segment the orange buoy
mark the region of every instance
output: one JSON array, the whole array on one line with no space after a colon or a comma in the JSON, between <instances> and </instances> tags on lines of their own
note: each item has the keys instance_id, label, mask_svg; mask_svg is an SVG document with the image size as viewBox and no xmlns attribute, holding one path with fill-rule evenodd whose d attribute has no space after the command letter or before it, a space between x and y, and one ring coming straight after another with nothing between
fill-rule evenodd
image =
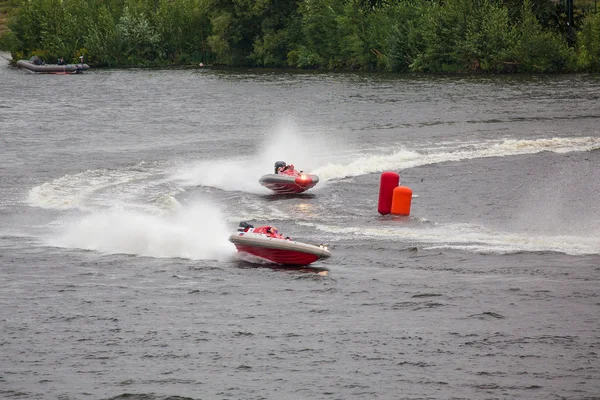
<instances>
[{"instance_id":1,"label":"orange buoy","mask_svg":"<svg viewBox=\"0 0 600 400\"><path fill-rule=\"evenodd\" d=\"M386 171L381 174L380 183L380 187L378 205L378 212L383 215L390 213L392 208L392 197L394 188L398 187L400 177L398 173L391 171Z\"/></svg>"},{"instance_id":2,"label":"orange buoy","mask_svg":"<svg viewBox=\"0 0 600 400\"><path fill-rule=\"evenodd\" d=\"M410 215L410 211L412 198L412 191L410 188L403 186L399 186L393 189L391 211L392 214L397 215L403 215L407 216Z\"/></svg>"}]
</instances>

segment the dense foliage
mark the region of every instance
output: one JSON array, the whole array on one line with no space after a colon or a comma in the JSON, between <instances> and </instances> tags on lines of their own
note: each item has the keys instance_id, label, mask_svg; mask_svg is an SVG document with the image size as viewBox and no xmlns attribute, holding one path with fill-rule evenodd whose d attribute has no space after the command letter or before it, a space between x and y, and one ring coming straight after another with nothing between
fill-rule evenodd
<instances>
[{"instance_id":1,"label":"dense foliage","mask_svg":"<svg viewBox=\"0 0 600 400\"><path fill-rule=\"evenodd\" d=\"M186 0L17 0L21 3L9 22L10 32L4 35L0 44L11 51L14 60L37 55L51 62L61 57L73 62L81 55L93 66L143 66L200 63L242 66L355 69L369 70L443 72L478 71L505 72L511 71L542 72L600 71L600 14L576 8L573 24L568 24L564 1L540 0Z\"/></svg>"}]
</instances>

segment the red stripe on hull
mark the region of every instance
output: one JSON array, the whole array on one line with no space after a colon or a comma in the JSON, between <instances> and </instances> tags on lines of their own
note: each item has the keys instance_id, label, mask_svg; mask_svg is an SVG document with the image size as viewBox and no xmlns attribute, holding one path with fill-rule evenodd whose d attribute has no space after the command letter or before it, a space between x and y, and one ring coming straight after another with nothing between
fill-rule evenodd
<instances>
[{"instance_id":1,"label":"red stripe on hull","mask_svg":"<svg viewBox=\"0 0 600 400\"><path fill-rule=\"evenodd\" d=\"M269 184L263 184L264 186L273 191L280 194L296 194L301 193L309 189L315 185L307 186L303 187L296 184L285 184L271 183Z\"/></svg>"},{"instance_id":2,"label":"red stripe on hull","mask_svg":"<svg viewBox=\"0 0 600 400\"><path fill-rule=\"evenodd\" d=\"M260 257L275 263L285 265L307 265L317 261L320 257L316 255L295 251L264 248L238 244L236 244L237 251L248 253L258 257Z\"/></svg>"}]
</instances>

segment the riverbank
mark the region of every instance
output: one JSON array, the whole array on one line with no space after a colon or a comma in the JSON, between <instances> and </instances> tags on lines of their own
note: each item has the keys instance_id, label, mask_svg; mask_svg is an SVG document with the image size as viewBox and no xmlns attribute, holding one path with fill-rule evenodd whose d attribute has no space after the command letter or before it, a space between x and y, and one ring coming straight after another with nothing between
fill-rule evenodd
<instances>
[{"instance_id":1,"label":"riverbank","mask_svg":"<svg viewBox=\"0 0 600 400\"><path fill-rule=\"evenodd\" d=\"M12 60L11 55L9 52L4 51L0 51L0 65L4 64L4 63L8 64L12 64Z\"/></svg>"},{"instance_id":2,"label":"riverbank","mask_svg":"<svg viewBox=\"0 0 600 400\"><path fill-rule=\"evenodd\" d=\"M24 2L12 26L13 34L5 44L16 59L38 56L51 64L61 57L72 63L82 55L91 67L146 67L209 64L236 67L256 67L395 72L451 73L479 72L502 73L508 67L516 72L537 73L600 72L600 39L595 31L600 24L600 14L579 8L565 14L565 4L549 2L507 2L464 0L450 0L439 3L426 0L387 2L356 2L352 0L289 0L280 8L274 0L266 0L260 10L249 7L232 10L224 2L214 2L211 7L197 7L198 0L156 3L151 0L141 0L136 8L112 4L110 8L103 2L55 2L51 0Z\"/></svg>"}]
</instances>

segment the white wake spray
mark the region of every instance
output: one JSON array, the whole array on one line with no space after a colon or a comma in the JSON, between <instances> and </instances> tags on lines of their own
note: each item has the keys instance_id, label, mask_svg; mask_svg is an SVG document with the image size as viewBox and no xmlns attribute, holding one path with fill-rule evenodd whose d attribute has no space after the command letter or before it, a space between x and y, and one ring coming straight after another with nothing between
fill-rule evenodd
<instances>
[{"instance_id":1,"label":"white wake spray","mask_svg":"<svg viewBox=\"0 0 600 400\"><path fill-rule=\"evenodd\" d=\"M85 249L111 254L128 254L155 257L185 258L196 260L227 260L235 255L235 247L227 240L231 230L225 223L217 207L207 203L197 203L188 207L183 207L169 215L157 216L122 210L96 211L65 224L58 235L47 240L50 246Z\"/></svg>"},{"instance_id":2,"label":"white wake spray","mask_svg":"<svg viewBox=\"0 0 600 400\"><path fill-rule=\"evenodd\" d=\"M323 163L336 145L325 140L301 134L299 129L290 120L284 120L273 131L267 133L256 154L234 159L216 160L203 160L184 167L173 174L171 179L186 186L203 186L216 188L227 191L239 191L257 194L273 193L259 184L258 180L262 175L274 172L274 162L283 161L289 164L294 164L296 169L309 173Z\"/></svg>"}]
</instances>

